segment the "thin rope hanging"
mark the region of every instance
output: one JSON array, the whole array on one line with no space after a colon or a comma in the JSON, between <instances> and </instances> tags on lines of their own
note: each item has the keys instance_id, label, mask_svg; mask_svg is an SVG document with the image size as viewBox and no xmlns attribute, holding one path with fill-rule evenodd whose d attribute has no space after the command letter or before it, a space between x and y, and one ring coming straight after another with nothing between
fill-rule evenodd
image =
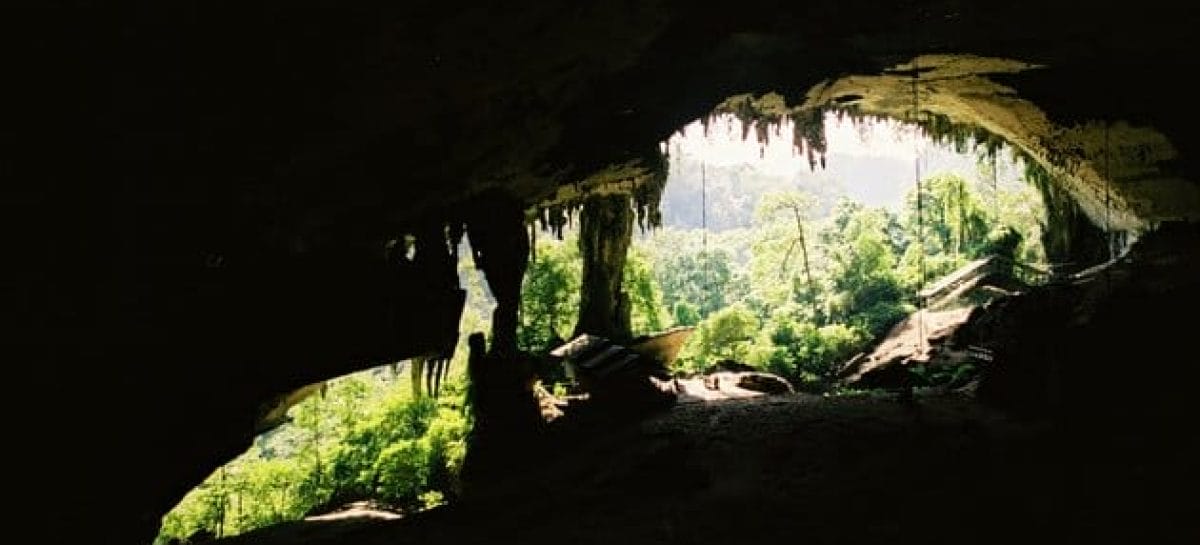
<instances>
[{"instance_id":1,"label":"thin rope hanging","mask_svg":"<svg viewBox=\"0 0 1200 545\"><path fill-rule=\"evenodd\" d=\"M1104 161L1105 179L1101 182L1104 184L1105 200L1104 231L1108 247L1109 261L1114 260L1114 253L1111 224L1111 196L1110 192L1111 172L1109 158L1110 151L1109 146L1109 124L1106 120L1104 123ZM1105 291L1111 292L1111 267L1105 266L1104 271Z\"/></svg>"},{"instance_id":2,"label":"thin rope hanging","mask_svg":"<svg viewBox=\"0 0 1200 545\"><path fill-rule=\"evenodd\" d=\"M992 211L993 221L999 222L999 201L997 163L996 151L991 152L992 173Z\"/></svg>"},{"instance_id":3,"label":"thin rope hanging","mask_svg":"<svg viewBox=\"0 0 1200 545\"><path fill-rule=\"evenodd\" d=\"M1110 261L1116 258L1116 246L1114 237L1115 233L1111 225L1111 187L1112 179L1110 157L1110 126L1108 121L1104 121L1104 162L1105 178L1104 182L1105 194L1105 217L1104 226L1108 243L1109 257Z\"/></svg>"},{"instance_id":4,"label":"thin rope hanging","mask_svg":"<svg viewBox=\"0 0 1200 545\"><path fill-rule=\"evenodd\" d=\"M701 164L702 198L701 212L702 228L702 251L704 282L704 286L706 298L711 295L712 285L711 286L710 265L711 260L709 257L707 249L706 193L706 164L703 160Z\"/></svg>"},{"instance_id":5,"label":"thin rope hanging","mask_svg":"<svg viewBox=\"0 0 1200 545\"><path fill-rule=\"evenodd\" d=\"M921 180L920 157L919 116L918 67L917 61L914 57L912 79L913 105L913 116L912 120L914 125L913 135L914 157L914 179L916 192L918 231L918 237L921 244L918 258L920 287L923 288L926 281L926 273L924 259L924 231L923 220L924 206Z\"/></svg>"},{"instance_id":6,"label":"thin rope hanging","mask_svg":"<svg viewBox=\"0 0 1200 545\"><path fill-rule=\"evenodd\" d=\"M919 276L917 290L918 311L917 316L918 342L917 348L921 350L925 348L925 331L924 316L926 303L922 294L926 280L924 236L923 199L921 184L919 123L919 98L918 81L919 77L918 60L914 57L912 65L912 78L913 108L912 121L913 127L914 163L914 176L916 192L917 216L918 230L917 234L918 252L918 266Z\"/></svg>"},{"instance_id":7,"label":"thin rope hanging","mask_svg":"<svg viewBox=\"0 0 1200 545\"><path fill-rule=\"evenodd\" d=\"M702 196L701 214L702 226L702 249L707 253L707 234L706 211L706 169L705 164L702 160L701 166L702 188Z\"/></svg>"}]
</instances>

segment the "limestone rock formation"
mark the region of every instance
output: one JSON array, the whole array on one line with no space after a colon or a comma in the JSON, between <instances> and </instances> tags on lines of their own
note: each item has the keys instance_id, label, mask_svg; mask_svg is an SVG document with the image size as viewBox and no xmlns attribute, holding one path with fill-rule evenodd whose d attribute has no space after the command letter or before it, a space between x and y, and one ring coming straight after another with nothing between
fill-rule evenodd
<instances>
[{"instance_id":1,"label":"limestone rock formation","mask_svg":"<svg viewBox=\"0 0 1200 545\"><path fill-rule=\"evenodd\" d=\"M675 130L745 93L754 99L730 105L756 120L809 119L826 107L903 118L910 114L915 73L918 119L941 134L977 134L1008 140L1032 158L1095 229L1142 233L1165 221L1199 218L1196 114L1186 101L1196 49L1195 10L1183 3L1152 0L1134 6L1022 1L972 5L936 0L908 3L747 1L731 5L662 0L642 2L362 2L338 4L285 0L233 3L112 1L11 11L20 53L9 68L12 114L6 118L5 213L13 240L6 255L6 355L23 383L53 393L57 423L87 414L91 443L107 445L86 466L53 458L69 451L49 418L21 424L18 435L52 455L43 490L70 494L60 519L41 527L106 543L147 542L162 516L189 487L250 443L264 402L332 376L429 352L458 321L445 274L391 258L389 249L444 233L448 244L467 228L500 306L493 321L494 352L511 354L520 279L529 249L525 225L539 210L570 211L596 195L623 199L650 225L664 162L657 145ZM619 291L610 288L614 260L593 288L598 328L622 333ZM796 141L818 166L823 139L808 122ZM593 240L616 260L621 238ZM1064 252L1094 258L1095 244L1087 241ZM625 215L601 231L632 229ZM1075 219L1051 225L1059 234L1080 225ZM69 542L77 536L44 536L44 542ZM1173 253L1195 253L1195 246L1173 246Z\"/></svg>"}]
</instances>

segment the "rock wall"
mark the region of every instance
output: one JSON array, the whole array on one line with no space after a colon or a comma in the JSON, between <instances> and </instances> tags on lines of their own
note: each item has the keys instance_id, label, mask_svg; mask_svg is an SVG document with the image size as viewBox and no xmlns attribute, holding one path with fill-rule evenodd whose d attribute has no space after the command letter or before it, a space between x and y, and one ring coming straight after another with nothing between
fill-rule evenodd
<instances>
[{"instance_id":1,"label":"rock wall","mask_svg":"<svg viewBox=\"0 0 1200 545\"><path fill-rule=\"evenodd\" d=\"M492 221L485 205L500 196L531 208L614 166L621 184L650 170L645 151L734 94L775 92L792 104L874 100L880 115L905 116L909 78L883 72L926 53L1008 60L1044 68L987 72L990 87L956 61L941 65L941 81L925 71L921 102L958 122L977 121L1068 177L1072 197L1094 223L1114 229L1142 229L1161 220L1197 218L1200 139L1195 137L1196 113L1186 103L1196 41L1194 9L1184 3L1150 0L1135 7L1023 1L966 6L940 0L911 3L748 1L732 5L663 0L644 2L401 2L368 0L351 5L289 0L236 3L114 1L75 4L77 9L11 10L20 52L9 67L13 110L6 120L3 217L11 222L6 264L5 354L15 383L44 393L51 409L17 425L47 496L27 504L63 506L51 514L42 541L147 542L163 514L190 486L248 444L260 404L308 383L417 354L446 331L432 324L453 321L454 302L435 300L419 275L402 282L382 254L387 240L458 222L498 238L485 249L489 281L504 302L495 320L494 349L509 350L526 241L516 210ZM597 327L622 329L612 261L598 268ZM1114 182L1112 222L1098 221L1104 189ZM81 463L77 445L100 445ZM596 238L597 255L616 251ZM397 315L410 320L401 331L392 326ZM1117 157L1105 169L1096 153Z\"/></svg>"},{"instance_id":2,"label":"rock wall","mask_svg":"<svg viewBox=\"0 0 1200 545\"><path fill-rule=\"evenodd\" d=\"M492 342L488 352L501 356L515 356L517 352L516 331L518 322L517 317L520 305L520 290L530 251L530 242L525 231L525 215L521 203L501 195L481 201L468 225L476 266L483 271L491 291L497 302L492 319Z\"/></svg>"},{"instance_id":3,"label":"rock wall","mask_svg":"<svg viewBox=\"0 0 1200 545\"><path fill-rule=\"evenodd\" d=\"M580 226L579 243L582 260L582 272L579 317L576 324L575 335L585 333L605 337L619 343L632 338L629 297L622 290L623 275L627 254L632 238L634 213L628 196L595 196L586 201L580 213Z\"/></svg>"}]
</instances>

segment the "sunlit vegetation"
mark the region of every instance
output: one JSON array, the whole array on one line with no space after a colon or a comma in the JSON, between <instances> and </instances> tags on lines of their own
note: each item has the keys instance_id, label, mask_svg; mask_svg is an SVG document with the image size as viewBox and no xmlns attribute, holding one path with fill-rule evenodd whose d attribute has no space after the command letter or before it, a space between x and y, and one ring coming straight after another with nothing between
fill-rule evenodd
<instances>
[{"instance_id":1,"label":"sunlit vegetation","mask_svg":"<svg viewBox=\"0 0 1200 545\"><path fill-rule=\"evenodd\" d=\"M535 257L529 263L523 284L517 343L522 350L535 353L545 352L556 347L572 336L579 311L579 295L581 264L576 236L568 231L562 240L539 240ZM653 267L644 251L634 246L630 251L625 264L622 288L630 300L632 330L637 334L658 331L674 324L663 301L663 295Z\"/></svg>"},{"instance_id":2,"label":"sunlit vegetation","mask_svg":"<svg viewBox=\"0 0 1200 545\"><path fill-rule=\"evenodd\" d=\"M414 397L409 366L403 365L387 366L329 381L324 388L290 409L291 422L257 437L250 449L210 475L163 518L158 543L182 542L194 537L230 536L337 508L348 503L366 500L397 513L417 512L455 499L461 491L459 478L471 422L470 410L465 406L467 354L464 337L457 350L438 398ZM465 250L459 266L460 281L468 291L468 303L460 324L461 332L488 331L492 304L480 274L473 270Z\"/></svg>"},{"instance_id":3,"label":"sunlit vegetation","mask_svg":"<svg viewBox=\"0 0 1200 545\"><path fill-rule=\"evenodd\" d=\"M688 309L674 315L696 321L697 330L679 358L678 367L683 372L703 372L722 359L731 359L782 375L804 390L825 391L830 387L834 368L863 349L916 307L915 293L925 284L983 255L1003 254L1024 262L1041 263L1040 220L1035 190L1029 187L986 194L992 189L975 187L959 175L944 173L924 178L921 191L921 213L918 221L916 190L910 191L899 214L841 199L825 217L816 217L813 198L800 192L768 193L758 205L748 236L708 237L708 248L692 248L689 255L679 255L660 245L652 255L666 266L657 268L665 299ZM730 257L744 253L739 245L749 245L749 257L741 264ZM995 195L1005 205L990 207L982 203ZM667 238L687 237L687 233L668 233Z\"/></svg>"},{"instance_id":4,"label":"sunlit vegetation","mask_svg":"<svg viewBox=\"0 0 1200 545\"><path fill-rule=\"evenodd\" d=\"M842 198L823 211L812 194L796 190L766 193L756 205L751 226L714 232L666 227L636 241L626 268L625 289L630 296L634 334L648 333L678 324L697 327L675 364L678 373L703 373L722 360L732 360L783 376L802 389L817 392L831 391L834 369L888 331L899 320L917 308L917 290L973 260L988 255L1002 255L1034 266L1045 262L1040 241L1045 216L1036 189L1029 184L985 185L946 171L922 179L919 214L916 188L909 191L899 211L867 206ZM520 334L523 349L545 351L570 336L578 308L579 259L577 246L569 232L563 241L542 241L526 277Z\"/></svg>"},{"instance_id":5,"label":"sunlit vegetation","mask_svg":"<svg viewBox=\"0 0 1200 545\"><path fill-rule=\"evenodd\" d=\"M1039 265L1046 261L1041 241L1046 219L1036 184L1026 183L988 184L947 171L924 177L918 189L910 188L897 208L868 206L837 195L829 188L741 191L726 188L706 197L722 227L714 230L669 225L637 235L625 263L622 290L628 298L633 335L651 333L675 326L696 327L673 366L678 374L703 373L727 359L780 375L801 390L842 395L866 395L834 382L835 368L870 345L917 306L916 294L923 286L981 256L1002 255L1020 263ZM257 437L248 451L214 472L163 518L160 543L185 541L194 537L227 536L324 512L363 499L402 515L454 500L461 492L460 475L472 419L466 403L466 334L489 330L493 302L467 251L460 251L459 278L469 295L459 330L463 335L439 398L414 397L409 367L397 364L333 380L290 410L291 422ZM577 234L568 223L569 211L555 210L537 219L558 236L538 238L524 278L517 335L519 349L536 354L545 353L573 337L580 304L581 260ZM636 201L640 219L652 227L661 215L644 210L662 188L656 185L654 193ZM677 205L663 202L663 211L680 216L670 205L692 210L699 200L690 194ZM541 377L547 387L560 391L559 377Z\"/></svg>"},{"instance_id":6,"label":"sunlit vegetation","mask_svg":"<svg viewBox=\"0 0 1200 545\"><path fill-rule=\"evenodd\" d=\"M464 456L468 417L462 409L462 378L450 381L440 400L412 398L407 375L387 369L330 381L324 394L313 395L292 409L293 422L258 437L251 449L214 473L190 493L164 518L160 540L183 539L202 531L218 535L234 535L271 524L298 519L319 508L370 499L403 512L421 510L453 497L458 492L457 477Z\"/></svg>"}]
</instances>

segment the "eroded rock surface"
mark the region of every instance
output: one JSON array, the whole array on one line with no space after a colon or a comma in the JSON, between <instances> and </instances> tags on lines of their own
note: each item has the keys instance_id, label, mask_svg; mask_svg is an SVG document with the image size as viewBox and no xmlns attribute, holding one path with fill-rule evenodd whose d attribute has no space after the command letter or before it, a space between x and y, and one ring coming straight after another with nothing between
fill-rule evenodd
<instances>
[{"instance_id":1,"label":"eroded rock surface","mask_svg":"<svg viewBox=\"0 0 1200 545\"><path fill-rule=\"evenodd\" d=\"M387 265L386 244L410 234L477 222L492 203L507 200L530 208L575 206L590 194L630 194L648 220L663 159L655 146L675 129L708 114L731 94L776 92L789 105L824 101L900 117L912 103L904 92L906 62L922 78L917 97L931 112L1012 140L1042 164L1094 224L1110 229L1143 228L1166 219L1196 218L1197 153L1195 110L1186 103L1196 46L1194 9L1166 0L1111 6L1022 1L971 5L943 1L802 3L767 0L712 5L683 1L459 3L368 1L351 5L275 0L246 3L118 2L75 3L76 9L12 9L22 43L12 69L13 112L7 121L4 216L12 222L6 354L25 382L50 393L63 414L22 425L22 435L52 454L44 490L72 490L68 512L44 527L51 532L87 532L86 539L125 543L151 540L160 516L194 483L249 443L261 404L309 383L422 353L443 332L430 323L454 323L451 301L428 296L421 277L406 283ZM504 231L490 278L506 301L496 319L498 346L508 347L525 232L518 226ZM72 421L82 414L101 424L83 431L86 441L107 446L85 465L52 458L71 451L50 421ZM1138 322L1121 329L1122 312L1100 332L1144 345L1159 334ZM397 302L426 318L394 328ZM1091 355L1139 362L1143 356L1123 349ZM1161 350L1155 361L1186 361L1184 354ZM806 153L822 140L815 132L803 139Z\"/></svg>"}]
</instances>

